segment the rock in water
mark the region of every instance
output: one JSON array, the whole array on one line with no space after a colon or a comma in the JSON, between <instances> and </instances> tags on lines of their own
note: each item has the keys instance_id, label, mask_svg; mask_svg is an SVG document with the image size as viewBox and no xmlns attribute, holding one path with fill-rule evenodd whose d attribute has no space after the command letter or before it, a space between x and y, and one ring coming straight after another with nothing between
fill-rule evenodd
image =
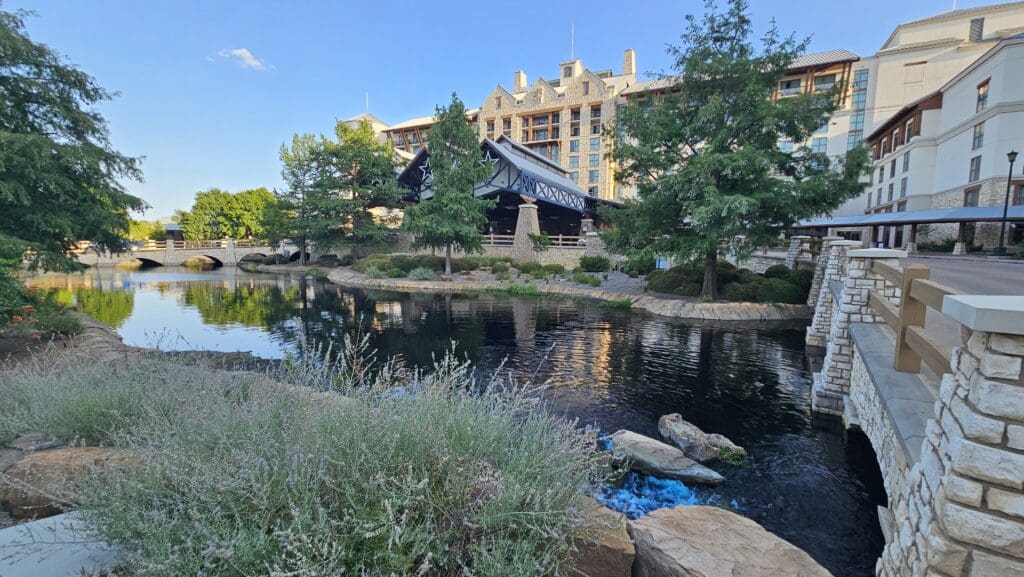
<instances>
[{"instance_id":1,"label":"rock in water","mask_svg":"<svg viewBox=\"0 0 1024 577\"><path fill-rule=\"evenodd\" d=\"M746 456L746 452L744 448L735 444L728 438L720 434L707 434L706 437L708 443L712 446L720 450L727 450L742 456Z\"/></svg>"},{"instance_id":2,"label":"rock in water","mask_svg":"<svg viewBox=\"0 0 1024 577\"><path fill-rule=\"evenodd\" d=\"M625 464L632 469L659 477L676 479L689 483L715 485L722 483L724 479L720 474L686 456L683 452L676 448L651 438L630 431L620 430L611 436L613 459L616 463Z\"/></svg>"},{"instance_id":3,"label":"rock in water","mask_svg":"<svg viewBox=\"0 0 1024 577\"><path fill-rule=\"evenodd\" d=\"M702 462L713 460L719 457L719 449L709 443L707 436L700 428L685 420L677 413L661 416L658 422L658 428L661 435L670 441L684 453L689 458Z\"/></svg>"},{"instance_id":4,"label":"rock in water","mask_svg":"<svg viewBox=\"0 0 1024 577\"><path fill-rule=\"evenodd\" d=\"M580 497L576 503L581 513L587 520L587 526L580 535L575 536L575 545L577 550L568 564L567 574L572 577L631 577L635 554L635 550L627 530L625 517L619 513L605 507L590 497Z\"/></svg>"},{"instance_id":5,"label":"rock in water","mask_svg":"<svg viewBox=\"0 0 1024 577\"><path fill-rule=\"evenodd\" d=\"M805 552L767 531L756 522L720 508L705 506L681 506L670 509L660 509L629 523L628 527L636 548L636 558L633 577L832 577L831 573L819 565Z\"/></svg>"}]
</instances>

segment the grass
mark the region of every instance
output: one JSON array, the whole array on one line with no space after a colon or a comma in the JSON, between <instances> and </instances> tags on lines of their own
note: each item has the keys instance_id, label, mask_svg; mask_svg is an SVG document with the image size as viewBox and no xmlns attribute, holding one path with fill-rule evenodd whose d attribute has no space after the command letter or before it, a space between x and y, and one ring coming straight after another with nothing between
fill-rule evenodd
<instances>
[{"instance_id":1,"label":"grass","mask_svg":"<svg viewBox=\"0 0 1024 577\"><path fill-rule=\"evenodd\" d=\"M81 366L72 359L32 363L8 372L0 385L0 441L31 430L92 444L126 447L134 454L129 467L97 472L65 497L81 511L93 536L121 546L128 556L124 574L153 576L332 575L546 576L564 574L572 536L586 529L572 501L599 478L594 434L546 411L534 390L505 381L475 382L472 367L448 355L426 371L405 368L399 361L372 364L364 345L347 346L341 354L307 354L287 360L278 374L231 373L157 356L140 356L125 362ZM306 386L283 386L281 380Z\"/></svg>"},{"instance_id":2,"label":"grass","mask_svg":"<svg viewBox=\"0 0 1024 577\"><path fill-rule=\"evenodd\" d=\"M315 267L310 267L306 272L306 276L313 278L323 278L327 276L327 272L319 268Z\"/></svg>"},{"instance_id":3,"label":"grass","mask_svg":"<svg viewBox=\"0 0 1024 577\"><path fill-rule=\"evenodd\" d=\"M537 286L530 284L522 284L512 283L498 287L486 287L481 290L484 292L506 294L516 296L541 296L542 293Z\"/></svg>"},{"instance_id":4,"label":"grass","mask_svg":"<svg viewBox=\"0 0 1024 577\"><path fill-rule=\"evenodd\" d=\"M632 298L626 298L622 299L603 301L599 304L600 307L605 309L620 310L630 310L632 307L634 302Z\"/></svg>"},{"instance_id":5,"label":"grass","mask_svg":"<svg viewBox=\"0 0 1024 577\"><path fill-rule=\"evenodd\" d=\"M737 466L742 466L746 465L746 453L741 450L737 450L726 448L720 448L718 459L730 465Z\"/></svg>"}]
</instances>

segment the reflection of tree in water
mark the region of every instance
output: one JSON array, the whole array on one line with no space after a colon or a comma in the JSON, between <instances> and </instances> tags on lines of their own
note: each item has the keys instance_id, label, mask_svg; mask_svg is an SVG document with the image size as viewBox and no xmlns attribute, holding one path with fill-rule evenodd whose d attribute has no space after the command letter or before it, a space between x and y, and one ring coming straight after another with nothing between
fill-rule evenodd
<instances>
[{"instance_id":1,"label":"reflection of tree in water","mask_svg":"<svg viewBox=\"0 0 1024 577\"><path fill-rule=\"evenodd\" d=\"M281 288L273 284L239 285L235 287L219 286L215 283L185 282L182 298L185 305L196 308L205 323L220 326L235 324L272 330L276 326L294 316L299 295L297 288Z\"/></svg>"},{"instance_id":2,"label":"reflection of tree in water","mask_svg":"<svg viewBox=\"0 0 1024 577\"><path fill-rule=\"evenodd\" d=\"M68 306L73 306L77 310L108 325L113 328L119 328L132 313L134 306L134 292L125 290L104 290L97 288L56 288L50 290L56 301Z\"/></svg>"}]
</instances>

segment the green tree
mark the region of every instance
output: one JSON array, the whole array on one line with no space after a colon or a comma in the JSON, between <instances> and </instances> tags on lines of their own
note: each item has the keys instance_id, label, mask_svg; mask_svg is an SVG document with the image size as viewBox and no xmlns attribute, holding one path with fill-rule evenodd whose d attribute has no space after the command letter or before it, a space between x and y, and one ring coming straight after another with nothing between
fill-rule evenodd
<instances>
[{"instance_id":1,"label":"green tree","mask_svg":"<svg viewBox=\"0 0 1024 577\"><path fill-rule=\"evenodd\" d=\"M263 187L241 191L235 194L214 187L197 193L192 208L188 211L177 211L174 218L181 226L184 237L189 240L197 240L227 238L262 238L264 231L265 214L270 204L276 202L275 195Z\"/></svg>"},{"instance_id":2,"label":"green tree","mask_svg":"<svg viewBox=\"0 0 1024 577\"><path fill-rule=\"evenodd\" d=\"M867 163L867 152L861 147L833 160L802 145L833 113L844 86L787 97L777 95L779 83L794 60L805 51L808 42L781 36L773 24L758 49L750 40L752 29L746 0L730 0L724 12L709 0L702 19L689 15L681 45L668 49L675 61L669 87L651 100L631 103L620 117L620 126L605 129L616 141L611 155L619 168L619 178L637 184L638 198L621 209L601 212L615 227L604 236L610 248L634 257L646 254L667 254L686 261L704 259L703 298L717 299L717 261L722 248L746 255L756 246L764 245L797 220L827 212L863 190L860 180ZM779 140L797 143L793 153L780 149Z\"/></svg>"},{"instance_id":3,"label":"green tree","mask_svg":"<svg viewBox=\"0 0 1024 577\"><path fill-rule=\"evenodd\" d=\"M257 238L261 239L265 237L264 223L266 219L266 213L271 205L276 204L276 199L272 192L263 186L258 188L242 190L234 195L234 202L232 206L232 221L235 228L235 238Z\"/></svg>"},{"instance_id":4,"label":"green tree","mask_svg":"<svg viewBox=\"0 0 1024 577\"><path fill-rule=\"evenodd\" d=\"M309 237L322 252L342 247L351 247L358 257L368 248L384 246L399 219L391 210L399 208L402 192L395 180L396 156L391 145L378 140L371 124L365 120L355 128L339 120L335 130L337 141L321 139L322 178L313 187L308 197Z\"/></svg>"},{"instance_id":5,"label":"green tree","mask_svg":"<svg viewBox=\"0 0 1024 577\"><path fill-rule=\"evenodd\" d=\"M155 240L166 240L166 234L163 226L157 221L149 221L130 219L129 223L128 240L134 241Z\"/></svg>"},{"instance_id":6,"label":"green tree","mask_svg":"<svg viewBox=\"0 0 1024 577\"><path fill-rule=\"evenodd\" d=\"M25 31L24 22L28 12L0 12L0 196L0 262L10 266L20 263L25 254L31 255L31 265L49 269L78 269L82 267L68 252L79 240L91 240L101 248L120 250L129 225L128 211L145 209L144 201L127 193L122 182L142 179L138 159L125 156L111 148L106 121L93 107L111 98L111 94L49 47L31 40Z\"/></svg>"},{"instance_id":7,"label":"green tree","mask_svg":"<svg viewBox=\"0 0 1024 577\"><path fill-rule=\"evenodd\" d=\"M295 134L290 147L283 143L280 149L280 158L283 164L282 175L286 189L274 192L280 206L270 212L265 222L271 232L271 240L281 240L290 239L297 242L300 252L300 264L306 264L307 247L310 230L310 221L313 216L309 199L316 189L323 186L324 174L324 152L321 139L311 134Z\"/></svg>"},{"instance_id":8,"label":"green tree","mask_svg":"<svg viewBox=\"0 0 1024 577\"><path fill-rule=\"evenodd\" d=\"M404 228L416 236L415 245L445 249L445 274L451 274L451 259L454 247L467 253L482 252L483 229L487 222L486 210L494 205L494 201L474 197L474 186L489 176L492 170L490 164L482 161L478 134L475 128L466 122L465 106L453 92L451 102L447 107L439 106L436 111L435 122L426 136L426 146L429 156L433 195L407 210Z\"/></svg>"}]
</instances>

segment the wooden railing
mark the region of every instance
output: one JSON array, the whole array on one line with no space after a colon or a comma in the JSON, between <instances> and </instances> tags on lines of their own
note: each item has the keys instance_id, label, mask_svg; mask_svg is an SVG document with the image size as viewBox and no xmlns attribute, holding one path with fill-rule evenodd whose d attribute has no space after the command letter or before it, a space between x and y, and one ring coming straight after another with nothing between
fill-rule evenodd
<instances>
[{"instance_id":1,"label":"wooden railing","mask_svg":"<svg viewBox=\"0 0 1024 577\"><path fill-rule=\"evenodd\" d=\"M950 372L951 349L928 334L925 329L925 321L928 307L941 312L943 297L963 293L929 279L930 268L914 263L901 268L877 260L872 263L872 272L883 278L888 285L902 289L899 308L877 291L870 292L868 298L871 309L893 329L897 337L894 365L897 370L905 372L919 372L922 361L938 375Z\"/></svg>"},{"instance_id":2,"label":"wooden railing","mask_svg":"<svg viewBox=\"0 0 1024 577\"><path fill-rule=\"evenodd\" d=\"M512 246L514 243L514 235L486 234L483 243L486 246Z\"/></svg>"},{"instance_id":3,"label":"wooden railing","mask_svg":"<svg viewBox=\"0 0 1024 577\"><path fill-rule=\"evenodd\" d=\"M584 246L581 240L585 237L577 236L557 235L555 236L550 236L551 244L552 247L580 247Z\"/></svg>"}]
</instances>

